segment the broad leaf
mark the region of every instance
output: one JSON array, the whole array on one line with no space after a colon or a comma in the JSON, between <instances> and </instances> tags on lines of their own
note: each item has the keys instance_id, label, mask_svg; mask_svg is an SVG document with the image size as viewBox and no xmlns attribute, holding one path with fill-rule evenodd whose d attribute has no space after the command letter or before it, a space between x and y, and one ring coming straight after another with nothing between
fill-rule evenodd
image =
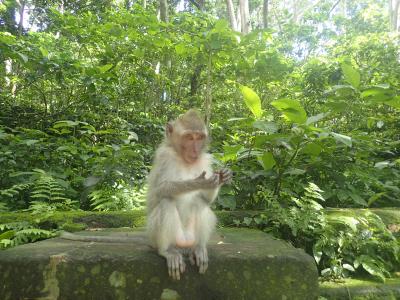
<instances>
[{"instance_id":1,"label":"broad leaf","mask_svg":"<svg viewBox=\"0 0 400 300\"><path fill-rule=\"evenodd\" d=\"M393 100L385 101L385 104L397 109L400 110L400 96L398 96L392 99Z\"/></svg>"},{"instance_id":2,"label":"broad leaf","mask_svg":"<svg viewBox=\"0 0 400 300\"><path fill-rule=\"evenodd\" d=\"M261 106L261 101L258 95L250 88L246 86L240 85L239 87L244 99L246 105L250 110L256 118L260 118L262 116L263 112Z\"/></svg>"},{"instance_id":3,"label":"broad leaf","mask_svg":"<svg viewBox=\"0 0 400 300\"><path fill-rule=\"evenodd\" d=\"M100 73L104 73L110 70L113 66L113 64L105 64L107 65L98 66L98 68L100 72Z\"/></svg>"},{"instance_id":4,"label":"broad leaf","mask_svg":"<svg viewBox=\"0 0 400 300\"><path fill-rule=\"evenodd\" d=\"M347 62L343 62L341 65L342 70L346 81L350 84L357 90L360 84L360 75L358 71L349 63Z\"/></svg>"},{"instance_id":5,"label":"broad leaf","mask_svg":"<svg viewBox=\"0 0 400 300\"><path fill-rule=\"evenodd\" d=\"M324 118L326 115L327 117L327 113L320 113L320 114L307 118L306 125L309 125L317 122Z\"/></svg>"},{"instance_id":6,"label":"broad leaf","mask_svg":"<svg viewBox=\"0 0 400 300\"><path fill-rule=\"evenodd\" d=\"M331 133L335 140L344 144L347 146L352 147L352 141L351 137L344 135L339 134L332 132Z\"/></svg>"},{"instance_id":7,"label":"broad leaf","mask_svg":"<svg viewBox=\"0 0 400 300\"><path fill-rule=\"evenodd\" d=\"M387 85L378 85L369 88L365 90L360 94L362 98L372 102L381 103L392 100L394 98L395 94L394 90L389 87L391 86Z\"/></svg>"},{"instance_id":8,"label":"broad leaf","mask_svg":"<svg viewBox=\"0 0 400 300\"><path fill-rule=\"evenodd\" d=\"M319 144L313 143L308 143L303 149L302 151L307 154L308 154L312 156L317 156L321 153L322 149L322 148Z\"/></svg>"},{"instance_id":9,"label":"broad leaf","mask_svg":"<svg viewBox=\"0 0 400 300\"><path fill-rule=\"evenodd\" d=\"M290 99L281 99L276 101L270 102L272 103L270 104L283 113L284 118L288 121L297 123L301 124L305 123L307 119L307 115L304 109L298 101Z\"/></svg>"},{"instance_id":10,"label":"broad leaf","mask_svg":"<svg viewBox=\"0 0 400 300\"><path fill-rule=\"evenodd\" d=\"M276 123L262 120L258 120L253 123L253 127L257 129L259 129L267 133L274 133L278 131L278 127Z\"/></svg>"},{"instance_id":11,"label":"broad leaf","mask_svg":"<svg viewBox=\"0 0 400 300\"><path fill-rule=\"evenodd\" d=\"M270 152L266 152L262 155L257 157L258 160L261 165L265 170L269 170L273 168L275 166L276 162L274 158L272 153Z\"/></svg>"}]
</instances>

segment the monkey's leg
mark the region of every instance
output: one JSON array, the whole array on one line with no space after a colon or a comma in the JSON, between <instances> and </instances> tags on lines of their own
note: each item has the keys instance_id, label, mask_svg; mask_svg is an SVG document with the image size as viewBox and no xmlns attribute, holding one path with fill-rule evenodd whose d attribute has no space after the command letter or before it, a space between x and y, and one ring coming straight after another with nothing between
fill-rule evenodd
<instances>
[{"instance_id":1,"label":"monkey's leg","mask_svg":"<svg viewBox=\"0 0 400 300\"><path fill-rule=\"evenodd\" d=\"M208 206L199 207L199 211L197 212L195 232L197 243L193 249L192 253L189 257L192 264L196 263L199 268L199 273L204 274L208 267L208 258L207 243L213 230L214 230L216 222L216 218L214 214Z\"/></svg>"},{"instance_id":2,"label":"monkey's leg","mask_svg":"<svg viewBox=\"0 0 400 300\"><path fill-rule=\"evenodd\" d=\"M182 223L178 211L174 202L168 199L165 199L156 207L150 215L149 223L153 224L153 231L155 232L158 250L160 255L166 258L167 262L168 272L171 277L176 280L180 280L180 274L185 271L185 265L182 254L176 246L177 234L183 231Z\"/></svg>"}]
</instances>

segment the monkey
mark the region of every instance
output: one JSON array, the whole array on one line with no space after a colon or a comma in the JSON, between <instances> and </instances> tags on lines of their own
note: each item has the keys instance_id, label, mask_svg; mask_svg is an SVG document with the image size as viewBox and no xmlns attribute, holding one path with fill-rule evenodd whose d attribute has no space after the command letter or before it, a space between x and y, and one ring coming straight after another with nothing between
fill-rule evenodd
<instances>
[{"instance_id":1,"label":"monkey","mask_svg":"<svg viewBox=\"0 0 400 300\"><path fill-rule=\"evenodd\" d=\"M147 208L147 234L151 245L158 250L159 255L166 259L169 276L175 280L179 280L186 267L183 256L188 255L191 264L196 264L199 269L199 273L204 274L208 267L208 260L207 243L216 225L216 217L210 206L217 196L221 186L231 180L232 176L231 172L226 169L213 172L212 167L212 156L207 151L209 140L208 131L204 122L197 110L192 109L171 122L167 123L165 130L165 136L163 141L156 151L152 168L148 177Z\"/></svg>"}]
</instances>

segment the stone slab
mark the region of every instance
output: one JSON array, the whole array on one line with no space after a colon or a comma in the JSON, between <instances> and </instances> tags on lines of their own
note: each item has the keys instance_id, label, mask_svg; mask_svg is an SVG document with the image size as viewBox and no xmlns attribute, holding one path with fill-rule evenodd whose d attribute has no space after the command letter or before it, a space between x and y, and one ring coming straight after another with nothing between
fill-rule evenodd
<instances>
[{"instance_id":1,"label":"stone slab","mask_svg":"<svg viewBox=\"0 0 400 300\"><path fill-rule=\"evenodd\" d=\"M167 270L164 258L158 256L155 250L148 246L143 232L130 232L102 231L94 234L118 236L128 235L137 237L139 241L133 244L117 243L83 242L65 240L58 238L20 246L0 252L0 300L29 299L64 299L68 300L91 299L188 299L192 300L217 299L236 299L291 300L318 299L318 273L313 259L303 251L259 231L247 229L224 229L215 234L209 245L210 266L205 275L198 274L197 269L190 265L180 281L174 281L168 277ZM82 232L87 235L93 233Z\"/></svg>"}]
</instances>

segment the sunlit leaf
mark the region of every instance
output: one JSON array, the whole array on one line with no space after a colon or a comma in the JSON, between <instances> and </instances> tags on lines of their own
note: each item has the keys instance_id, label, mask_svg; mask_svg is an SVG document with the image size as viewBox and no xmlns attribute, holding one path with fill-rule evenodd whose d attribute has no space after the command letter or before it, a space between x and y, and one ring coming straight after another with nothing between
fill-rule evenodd
<instances>
[{"instance_id":1,"label":"sunlit leaf","mask_svg":"<svg viewBox=\"0 0 400 300\"><path fill-rule=\"evenodd\" d=\"M104 73L110 70L113 66L113 64L105 64L107 65L98 66L98 68L100 72L100 73Z\"/></svg>"},{"instance_id":2,"label":"sunlit leaf","mask_svg":"<svg viewBox=\"0 0 400 300\"><path fill-rule=\"evenodd\" d=\"M341 65L342 70L346 81L352 85L353 87L357 89L359 87L360 83L360 75L358 71L348 62L343 62Z\"/></svg>"},{"instance_id":3,"label":"sunlit leaf","mask_svg":"<svg viewBox=\"0 0 400 300\"><path fill-rule=\"evenodd\" d=\"M320 114L313 116L307 118L306 125L309 125L317 122L324 118L327 114L325 113L320 113Z\"/></svg>"},{"instance_id":4,"label":"sunlit leaf","mask_svg":"<svg viewBox=\"0 0 400 300\"><path fill-rule=\"evenodd\" d=\"M298 101L290 99L281 99L276 101L270 102L272 103L270 104L283 113L284 118L288 121L297 123L301 124L305 123L307 119L307 115L304 109Z\"/></svg>"},{"instance_id":5,"label":"sunlit leaf","mask_svg":"<svg viewBox=\"0 0 400 300\"><path fill-rule=\"evenodd\" d=\"M261 106L261 101L258 95L250 88L246 86L240 85L239 86L240 90L244 98L244 100L246 105L250 110L256 118L260 118L262 116L263 112Z\"/></svg>"},{"instance_id":6,"label":"sunlit leaf","mask_svg":"<svg viewBox=\"0 0 400 300\"><path fill-rule=\"evenodd\" d=\"M27 63L28 61L28 56L26 56L26 55L19 52L17 52L18 56L21 58L24 63Z\"/></svg>"},{"instance_id":7,"label":"sunlit leaf","mask_svg":"<svg viewBox=\"0 0 400 300\"><path fill-rule=\"evenodd\" d=\"M352 147L352 141L351 137L345 135L339 134L332 132L331 133L335 140L344 144L347 146Z\"/></svg>"}]
</instances>

